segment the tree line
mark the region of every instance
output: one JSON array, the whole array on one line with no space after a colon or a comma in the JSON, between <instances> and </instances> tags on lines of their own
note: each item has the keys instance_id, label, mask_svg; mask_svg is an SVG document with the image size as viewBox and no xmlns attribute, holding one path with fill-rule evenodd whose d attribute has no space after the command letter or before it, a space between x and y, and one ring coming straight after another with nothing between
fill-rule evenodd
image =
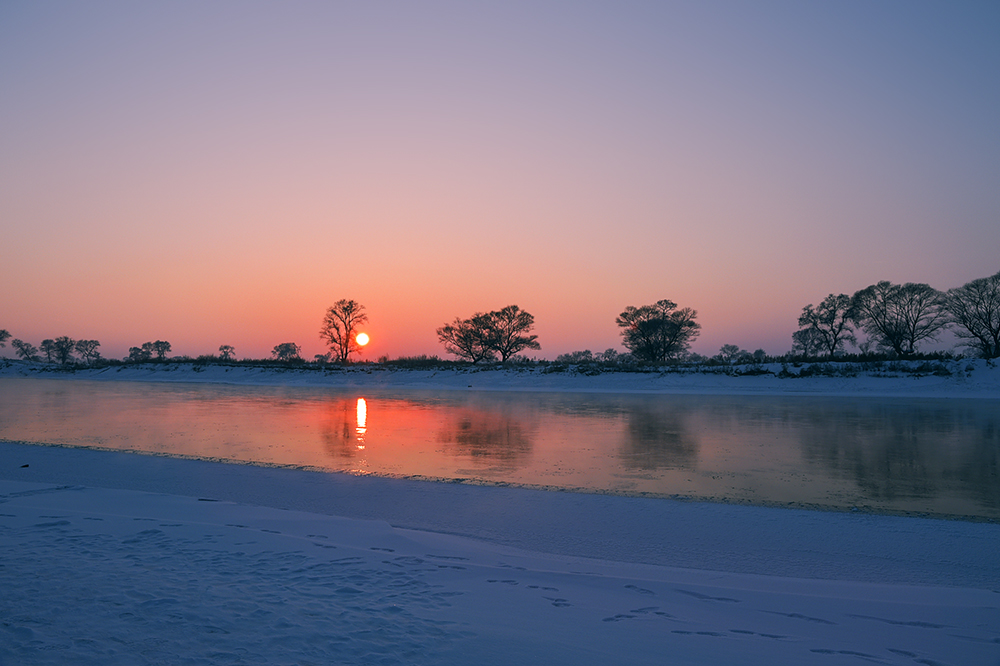
<instances>
[{"instance_id":1,"label":"tree line","mask_svg":"<svg viewBox=\"0 0 1000 666\"><path fill-rule=\"evenodd\" d=\"M874 352L903 360L918 353L918 344L937 339L944 330L951 330L964 348L986 359L1000 358L1000 272L942 292L922 283L895 284L884 280L851 294L829 294L819 305L807 304L798 319L798 330L792 334L792 353L808 357L832 359L844 353L848 345L856 346L862 354ZM610 349L596 356L588 350L558 356L557 362L595 362L658 365L707 359L689 351L701 331L697 311L664 299L650 305L628 306L615 318L626 354ZM540 350L534 317L515 304L497 310L476 313L466 318L458 317L435 330L444 351L462 361L473 363L509 362L526 350ZM341 299L326 310L319 334L330 352L315 356L314 363L345 363L364 349L357 336L368 319L366 308L355 300ZM21 359L66 365L77 361L90 365L101 360L98 340L75 340L64 336L42 341L39 347L15 338L10 343ZM135 363L167 360L172 345L159 339L131 348L123 362ZM762 349L751 353L727 343L714 358L722 362L760 362L767 356ZM288 341L272 348L272 360L284 363L302 363L300 345ZM234 361L235 347L221 344L218 355L197 359ZM12 334L0 328L0 347L5 347ZM857 335L861 331L867 337L859 343Z\"/></svg>"},{"instance_id":2,"label":"tree line","mask_svg":"<svg viewBox=\"0 0 1000 666\"><path fill-rule=\"evenodd\" d=\"M960 287L941 292L924 283L893 284L887 281L881 281L849 296L845 294L830 294L817 307L810 304L804 307L798 321L799 329L793 335L793 350L808 356L824 355L832 359L851 344L867 354L871 349L903 359L917 354L919 343L936 339L944 330L951 330L965 348L977 355L989 359L1000 357L1000 272L989 277L976 279ZM859 344L856 331L863 331L868 338Z\"/></svg>"}]
</instances>

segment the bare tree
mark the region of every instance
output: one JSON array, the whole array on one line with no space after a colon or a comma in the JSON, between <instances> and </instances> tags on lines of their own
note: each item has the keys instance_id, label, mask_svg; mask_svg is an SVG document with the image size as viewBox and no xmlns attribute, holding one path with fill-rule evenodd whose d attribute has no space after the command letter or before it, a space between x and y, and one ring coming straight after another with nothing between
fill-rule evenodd
<instances>
[{"instance_id":1,"label":"bare tree","mask_svg":"<svg viewBox=\"0 0 1000 666\"><path fill-rule=\"evenodd\" d=\"M61 364L64 365L72 361L75 341L67 336L61 336L53 340L43 341L43 347L46 341L50 343L49 347L51 348L50 359L53 358Z\"/></svg>"},{"instance_id":2,"label":"bare tree","mask_svg":"<svg viewBox=\"0 0 1000 666\"><path fill-rule=\"evenodd\" d=\"M456 318L453 323L438 328L436 332L447 353L452 354L459 358L475 363L494 360L495 356L489 346L489 342L486 335L488 330L488 315L484 313L476 313L472 318L466 319Z\"/></svg>"},{"instance_id":3,"label":"bare tree","mask_svg":"<svg viewBox=\"0 0 1000 666\"><path fill-rule=\"evenodd\" d=\"M883 351L891 351L902 357L914 354L918 342L935 339L938 333L949 324L949 316L942 306L943 302L942 294L928 285L921 283L892 284L886 280L854 293L851 305L853 311L852 318Z\"/></svg>"},{"instance_id":4,"label":"bare tree","mask_svg":"<svg viewBox=\"0 0 1000 666\"><path fill-rule=\"evenodd\" d=\"M156 354L157 360L162 361L166 359L166 355L171 351L171 344L166 341L158 340L151 343L152 352Z\"/></svg>"},{"instance_id":5,"label":"bare tree","mask_svg":"<svg viewBox=\"0 0 1000 666\"><path fill-rule=\"evenodd\" d=\"M656 364L663 364L678 358L688 350L690 343L699 335L701 326L695 320L697 312L690 308L677 309L677 304L669 300L660 300L655 304L638 307L628 306L616 319L616 323L622 330L623 344L638 361Z\"/></svg>"},{"instance_id":6,"label":"bare tree","mask_svg":"<svg viewBox=\"0 0 1000 666\"><path fill-rule=\"evenodd\" d=\"M12 335L5 329L0 329L0 348L6 347L6 342Z\"/></svg>"},{"instance_id":7,"label":"bare tree","mask_svg":"<svg viewBox=\"0 0 1000 666\"><path fill-rule=\"evenodd\" d=\"M137 363L149 360L152 354L148 354L139 347L130 347L128 355L124 360L127 362L133 362Z\"/></svg>"},{"instance_id":8,"label":"bare tree","mask_svg":"<svg viewBox=\"0 0 1000 666\"><path fill-rule=\"evenodd\" d=\"M235 355L235 347L231 345L224 344L219 347L220 356L222 360L227 361L233 359Z\"/></svg>"},{"instance_id":9,"label":"bare tree","mask_svg":"<svg viewBox=\"0 0 1000 666\"><path fill-rule=\"evenodd\" d=\"M100 346L100 342L96 340L80 340L75 342L74 348L84 362L88 364L92 363L100 358L100 353L96 350Z\"/></svg>"},{"instance_id":10,"label":"bare tree","mask_svg":"<svg viewBox=\"0 0 1000 666\"><path fill-rule=\"evenodd\" d=\"M955 335L966 342L966 346L988 359L1000 357L1000 272L989 277L977 279L957 288L951 289L946 292L943 306L951 323L956 324Z\"/></svg>"},{"instance_id":11,"label":"bare tree","mask_svg":"<svg viewBox=\"0 0 1000 666\"><path fill-rule=\"evenodd\" d=\"M805 306L798 320L800 330L793 334L794 346L807 355L814 355L821 351L832 358L848 343L856 344L857 340L853 333L852 323L854 315L851 297L845 294L831 294L816 307L811 304Z\"/></svg>"},{"instance_id":12,"label":"bare tree","mask_svg":"<svg viewBox=\"0 0 1000 666\"><path fill-rule=\"evenodd\" d=\"M580 364L585 364L592 363L596 360L592 351L588 349L589 350L576 351L558 355L555 359L557 363Z\"/></svg>"},{"instance_id":13,"label":"bare tree","mask_svg":"<svg viewBox=\"0 0 1000 666\"><path fill-rule=\"evenodd\" d=\"M364 306L353 300L341 299L327 310L320 333L320 338L325 341L330 349L332 356L341 363L347 363L350 354L362 351L362 345L358 344L356 338L360 326L369 321Z\"/></svg>"},{"instance_id":14,"label":"bare tree","mask_svg":"<svg viewBox=\"0 0 1000 666\"><path fill-rule=\"evenodd\" d=\"M745 362L751 358L750 352L732 344L725 344L720 349L715 358L720 361L727 364L733 364L739 362Z\"/></svg>"},{"instance_id":15,"label":"bare tree","mask_svg":"<svg viewBox=\"0 0 1000 666\"><path fill-rule=\"evenodd\" d=\"M509 305L498 311L494 311L489 314L489 325L487 338L489 342L489 348L500 356L501 362L505 363L509 358L526 349L539 350L541 345L537 342L537 335L528 335L534 326L534 317L526 311L522 311L517 305Z\"/></svg>"},{"instance_id":16,"label":"bare tree","mask_svg":"<svg viewBox=\"0 0 1000 666\"><path fill-rule=\"evenodd\" d=\"M129 350L129 354L125 359L126 361L139 363L149 361L151 360L154 352L153 342L145 342L139 347L131 347Z\"/></svg>"},{"instance_id":17,"label":"bare tree","mask_svg":"<svg viewBox=\"0 0 1000 666\"><path fill-rule=\"evenodd\" d=\"M301 347L295 343L291 342L277 344L272 350L272 354L276 360L286 362L292 361L299 358Z\"/></svg>"},{"instance_id":18,"label":"bare tree","mask_svg":"<svg viewBox=\"0 0 1000 666\"><path fill-rule=\"evenodd\" d=\"M540 345L537 341L537 335L529 335L534 323L533 315L512 304L499 310L486 313L476 313L471 318L463 320L458 318L451 324L447 324L436 331L447 352L474 363L494 360L499 356L501 362L505 362L524 349L540 349Z\"/></svg>"},{"instance_id":19,"label":"bare tree","mask_svg":"<svg viewBox=\"0 0 1000 666\"><path fill-rule=\"evenodd\" d=\"M15 349L19 357L26 361L32 362L38 360L38 350L35 346L20 340L21 339L15 339L11 341L11 346Z\"/></svg>"},{"instance_id":20,"label":"bare tree","mask_svg":"<svg viewBox=\"0 0 1000 666\"><path fill-rule=\"evenodd\" d=\"M817 356L824 351L824 342L818 331L812 328L804 328L796 331L792 334L793 344L793 352L801 354L805 356Z\"/></svg>"},{"instance_id":21,"label":"bare tree","mask_svg":"<svg viewBox=\"0 0 1000 666\"><path fill-rule=\"evenodd\" d=\"M47 363L52 363L55 356L55 344L53 339L43 339L40 344L40 351L45 357Z\"/></svg>"}]
</instances>

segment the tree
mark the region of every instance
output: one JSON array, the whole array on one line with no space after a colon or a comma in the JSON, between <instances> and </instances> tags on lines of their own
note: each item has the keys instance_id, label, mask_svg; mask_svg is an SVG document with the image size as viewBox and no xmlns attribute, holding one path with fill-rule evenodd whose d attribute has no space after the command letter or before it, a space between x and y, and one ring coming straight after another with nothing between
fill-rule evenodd
<instances>
[{"instance_id":1,"label":"tree","mask_svg":"<svg viewBox=\"0 0 1000 666\"><path fill-rule=\"evenodd\" d=\"M471 318L463 320L458 318L451 324L447 324L436 331L439 338L445 348L446 352L472 362L495 360L499 355L501 362L506 362L513 356L526 349L540 350L540 345L537 341L537 335L528 335L534 325L534 318L530 313L520 310L519 306L509 305L500 310L487 313L476 313Z\"/></svg>"},{"instance_id":2,"label":"tree","mask_svg":"<svg viewBox=\"0 0 1000 666\"><path fill-rule=\"evenodd\" d=\"M956 325L955 336L966 341L966 346L988 359L1000 357L1000 272L989 277L977 279L957 288L948 290L945 295L943 307L951 323Z\"/></svg>"},{"instance_id":3,"label":"tree","mask_svg":"<svg viewBox=\"0 0 1000 666\"><path fill-rule=\"evenodd\" d=\"M75 343L74 347L76 351L81 357L84 363L91 363L99 359L100 355L97 349L100 345L100 342L96 340L80 340Z\"/></svg>"},{"instance_id":4,"label":"tree","mask_svg":"<svg viewBox=\"0 0 1000 666\"><path fill-rule=\"evenodd\" d=\"M509 358L526 349L539 350L541 345L537 342L537 335L528 335L534 325L534 317L526 311L521 311L517 305L509 305L500 310L489 313L488 341L490 349L500 356L501 362L505 363Z\"/></svg>"},{"instance_id":5,"label":"tree","mask_svg":"<svg viewBox=\"0 0 1000 666\"><path fill-rule=\"evenodd\" d=\"M38 360L38 350L35 346L20 340L21 339L13 339L11 344L22 359L29 362Z\"/></svg>"},{"instance_id":6,"label":"tree","mask_svg":"<svg viewBox=\"0 0 1000 666\"><path fill-rule=\"evenodd\" d=\"M293 342L287 342L276 345L272 350L272 354L277 361L289 362L299 358L301 347Z\"/></svg>"},{"instance_id":7,"label":"tree","mask_svg":"<svg viewBox=\"0 0 1000 666\"><path fill-rule=\"evenodd\" d=\"M852 323L854 315L851 297L845 294L831 294L816 307L811 304L805 306L798 320L800 330L793 334L794 347L809 357L822 352L833 358L847 343L856 344L857 340L853 333Z\"/></svg>"},{"instance_id":8,"label":"tree","mask_svg":"<svg viewBox=\"0 0 1000 666\"><path fill-rule=\"evenodd\" d=\"M719 351L715 358L723 363L730 364L737 362L741 357L745 356L749 357L749 352L742 350L739 346L731 344L724 344Z\"/></svg>"},{"instance_id":9,"label":"tree","mask_svg":"<svg viewBox=\"0 0 1000 666\"><path fill-rule=\"evenodd\" d=\"M496 360L487 340L488 324L488 315L484 313L476 313L472 318L466 319L456 318L452 324L447 324L437 329L436 333L446 352L473 363Z\"/></svg>"},{"instance_id":10,"label":"tree","mask_svg":"<svg viewBox=\"0 0 1000 666\"><path fill-rule=\"evenodd\" d=\"M0 348L6 347L6 340L10 338L11 334L5 329L0 329Z\"/></svg>"},{"instance_id":11,"label":"tree","mask_svg":"<svg viewBox=\"0 0 1000 666\"><path fill-rule=\"evenodd\" d=\"M67 364L73 360L73 353L75 346L75 341L67 336L59 336L53 342L53 354L57 361L63 365Z\"/></svg>"},{"instance_id":12,"label":"tree","mask_svg":"<svg viewBox=\"0 0 1000 666\"><path fill-rule=\"evenodd\" d=\"M55 355L55 344L53 339L43 339L40 344L40 352L45 355L46 361L48 363L52 363Z\"/></svg>"},{"instance_id":13,"label":"tree","mask_svg":"<svg viewBox=\"0 0 1000 666\"><path fill-rule=\"evenodd\" d=\"M233 359L235 355L235 349L232 345L228 345L224 344L219 347L220 356L222 360L227 361Z\"/></svg>"},{"instance_id":14,"label":"tree","mask_svg":"<svg viewBox=\"0 0 1000 666\"><path fill-rule=\"evenodd\" d=\"M663 364L678 358L687 351L692 341L699 335L701 326L695 320L697 312L690 308L677 309L677 305L669 300L660 300L656 304L638 307L628 306L616 319L616 323L622 330L623 344L638 361L655 364Z\"/></svg>"},{"instance_id":15,"label":"tree","mask_svg":"<svg viewBox=\"0 0 1000 666\"><path fill-rule=\"evenodd\" d=\"M131 347L129 350L129 355L125 358L126 361L139 363L151 360L153 352L153 342L146 342L141 345L141 347Z\"/></svg>"},{"instance_id":16,"label":"tree","mask_svg":"<svg viewBox=\"0 0 1000 666\"><path fill-rule=\"evenodd\" d=\"M362 352L362 346L357 343L356 337L360 326L369 321L364 306L353 300L341 299L327 310L320 333L320 338L325 341L330 349L332 356L342 363L347 363L350 353Z\"/></svg>"},{"instance_id":17,"label":"tree","mask_svg":"<svg viewBox=\"0 0 1000 666\"><path fill-rule=\"evenodd\" d=\"M151 343L145 343L150 345L152 352L156 354L157 360L162 361L166 359L166 355L171 351L171 344L166 341L158 340Z\"/></svg>"},{"instance_id":18,"label":"tree","mask_svg":"<svg viewBox=\"0 0 1000 666\"><path fill-rule=\"evenodd\" d=\"M901 357L912 355L916 350L917 343L936 338L937 334L949 324L949 316L943 307L943 295L928 285L920 283L893 284L887 281L882 281L855 293L851 301L852 318L876 344L879 349L892 352Z\"/></svg>"},{"instance_id":19,"label":"tree","mask_svg":"<svg viewBox=\"0 0 1000 666\"><path fill-rule=\"evenodd\" d=\"M792 351L807 357L814 356L818 356L823 350L823 341L818 332L812 328L804 328L792 333L793 347Z\"/></svg>"},{"instance_id":20,"label":"tree","mask_svg":"<svg viewBox=\"0 0 1000 666\"><path fill-rule=\"evenodd\" d=\"M557 363L582 364L593 363L595 360L593 353L589 350L582 350L558 355L555 360Z\"/></svg>"}]
</instances>

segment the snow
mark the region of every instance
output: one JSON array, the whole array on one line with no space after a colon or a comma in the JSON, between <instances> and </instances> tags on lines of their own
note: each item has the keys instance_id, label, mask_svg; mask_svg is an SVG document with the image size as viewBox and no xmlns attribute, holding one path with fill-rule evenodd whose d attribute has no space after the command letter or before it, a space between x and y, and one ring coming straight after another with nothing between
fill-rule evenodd
<instances>
[{"instance_id":1,"label":"snow","mask_svg":"<svg viewBox=\"0 0 1000 666\"><path fill-rule=\"evenodd\" d=\"M802 372L811 366L771 364L756 367L765 374L747 374L748 366L720 367L658 372L603 372L594 374L585 366L552 367L526 366L504 369L469 367L464 369L394 370L378 365L332 366L325 370L261 367L183 364L124 366L64 371L55 366L9 361L0 366L0 376L29 376L121 381L202 382L249 385L391 388L496 391L538 391L616 393L759 395L803 395L944 398L1000 398L1000 364L979 359L961 359L937 362L903 362L880 364L816 364L813 368L839 368L845 376L807 376ZM943 376L922 368L945 368L949 374ZM778 377L784 369L794 377Z\"/></svg>"},{"instance_id":2,"label":"snow","mask_svg":"<svg viewBox=\"0 0 1000 666\"><path fill-rule=\"evenodd\" d=\"M375 478L0 442L0 664L666 664L1000 664L1000 524L821 512ZM997 371L980 363L972 372L943 377L774 378L759 377L426 372L283 373L263 370L91 371L76 376L113 379L279 383L338 382L355 385L594 391L790 392L999 398Z\"/></svg>"}]
</instances>

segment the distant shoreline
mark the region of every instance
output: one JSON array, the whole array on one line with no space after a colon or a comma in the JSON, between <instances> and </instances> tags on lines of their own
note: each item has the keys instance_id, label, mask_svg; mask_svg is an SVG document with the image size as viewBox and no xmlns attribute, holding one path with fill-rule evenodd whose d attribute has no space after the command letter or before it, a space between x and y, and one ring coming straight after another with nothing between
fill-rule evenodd
<instances>
[{"instance_id":1,"label":"distant shoreline","mask_svg":"<svg viewBox=\"0 0 1000 666\"><path fill-rule=\"evenodd\" d=\"M598 370L585 366L537 367L526 366L411 369L390 368L372 364L303 369L259 366L176 363L108 366L103 368L65 368L7 360L0 365L0 379L22 377L75 380L203 383L256 386L286 386L353 389L397 389L672 394L711 395L801 395L843 397L886 397L951 399L1000 399L1000 366L980 359L937 361L930 365L920 361L873 364L867 367L860 364L817 363L796 365L766 364L747 370L747 366L688 368L638 372Z\"/></svg>"}]
</instances>

